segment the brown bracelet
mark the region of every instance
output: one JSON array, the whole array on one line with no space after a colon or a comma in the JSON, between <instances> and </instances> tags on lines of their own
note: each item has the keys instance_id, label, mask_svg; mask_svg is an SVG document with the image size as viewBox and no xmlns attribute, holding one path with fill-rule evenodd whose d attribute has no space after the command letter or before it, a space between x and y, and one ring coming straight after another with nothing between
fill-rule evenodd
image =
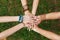
<instances>
[{"instance_id":1,"label":"brown bracelet","mask_svg":"<svg viewBox=\"0 0 60 40\"><path fill-rule=\"evenodd\" d=\"M25 6L24 4L23 8L23 12L30 10L29 9L26 4ZM25 7L27 8L24 8Z\"/></svg>"},{"instance_id":2,"label":"brown bracelet","mask_svg":"<svg viewBox=\"0 0 60 40\"><path fill-rule=\"evenodd\" d=\"M23 12L30 10L28 9L24 9Z\"/></svg>"}]
</instances>

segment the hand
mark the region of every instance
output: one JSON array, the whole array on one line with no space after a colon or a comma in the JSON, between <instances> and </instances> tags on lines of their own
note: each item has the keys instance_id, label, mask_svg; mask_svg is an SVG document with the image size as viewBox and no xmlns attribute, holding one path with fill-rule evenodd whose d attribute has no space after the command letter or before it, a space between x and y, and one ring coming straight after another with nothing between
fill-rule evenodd
<instances>
[{"instance_id":1,"label":"hand","mask_svg":"<svg viewBox=\"0 0 60 40\"><path fill-rule=\"evenodd\" d=\"M24 14L23 22L25 25L27 27L31 28L33 24L32 16L34 15L31 14L26 14L25 16Z\"/></svg>"},{"instance_id":2,"label":"hand","mask_svg":"<svg viewBox=\"0 0 60 40\"><path fill-rule=\"evenodd\" d=\"M40 16L33 16L32 19L35 25L39 25L37 24L41 23L41 21L42 21Z\"/></svg>"}]
</instances>

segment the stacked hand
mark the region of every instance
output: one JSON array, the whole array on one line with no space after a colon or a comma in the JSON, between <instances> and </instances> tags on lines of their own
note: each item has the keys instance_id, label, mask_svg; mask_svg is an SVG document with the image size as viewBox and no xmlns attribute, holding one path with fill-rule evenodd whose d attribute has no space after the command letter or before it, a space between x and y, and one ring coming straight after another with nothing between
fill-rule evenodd
<instances>
[{"instance_id":1,"label":"stacked hand","mask_svg":"<svg viewBox=\"0 0 60 40\"><path fill-rule=\"evenodd\" d=\"M24 15L23 22L25 25L26 26L30 26L28 25L33 23L32 20L33 22L32 18L32 15L30 14L26 14L28 15Z\"/></svg>"},{"instance_id":2,"label":"stacked hand","mask_svg":"<svg viewBox=\"0 0 60 40\"><path fill-rule=\"evenodd\" d=\"M37 25L40 23L42 22L40 21L42 21L40 16L33 16L32 21L33 19L34 24Z\"/></svg>"},{"instance_id":3,"label":"stacked hand","mask_svg":"<svg viewBox=\"0 0 60 40\"><path fill-rule=\"evenodd\" d=\"M41 21L41 18L39 16L35 16L31 14L26 14L28 15L24 15L23 23L24 23L26 27L31 28L35 27L34 26L34 25L38 25Z\"/></svg>"}]
</instances>

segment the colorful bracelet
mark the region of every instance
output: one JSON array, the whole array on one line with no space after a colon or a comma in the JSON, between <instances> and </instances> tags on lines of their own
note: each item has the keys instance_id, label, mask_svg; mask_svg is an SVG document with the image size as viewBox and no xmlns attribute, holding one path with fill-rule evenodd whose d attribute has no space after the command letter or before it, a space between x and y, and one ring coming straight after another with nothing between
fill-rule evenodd
<instances>
[{"instance_id":1,"label":"colorful bracelet","mask_svg":"<svg viewBox=\"0 0 60 40\"><path fill-rule=\"evenodd\" d=\"M19 17L19 22L23 22L23 16L21 14Z\"/></svg>"}]
</instances>

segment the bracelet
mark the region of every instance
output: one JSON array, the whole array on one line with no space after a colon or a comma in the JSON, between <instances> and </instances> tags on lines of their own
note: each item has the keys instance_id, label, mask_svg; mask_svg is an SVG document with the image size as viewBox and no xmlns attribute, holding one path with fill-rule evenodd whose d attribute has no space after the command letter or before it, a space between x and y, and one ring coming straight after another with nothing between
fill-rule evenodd
<instances>
[{"instance_id":1,"label":"bracelet","mask_svg":"<svg viewBox=\"0 0 60 40\"><path fill-rule=\"evenodd\" d=\"M24 5L23 8L23 12L27 11L28 10L30 9L26 6L28 5ZM24 8L25 7L27 8Z\"/></svg>"},{"instance_id":2,"label":"bracelet","mask_svg":"<svg viewBox=\"0 0 60 40\"><path fill-rule=\"evenodd\" d=\"M19 22L23 22L23 16L21 14L19 17Z\"/></svg>"},{"instance_id":3,"label":"bracelet","mask_svg":"<svg viewBox=\"0 0 60 40\"><path fill-rule=\"evenodd\" d=\"M28 9L24 9L23 12L30 10Z\"/></svg>"}]
</instances>

